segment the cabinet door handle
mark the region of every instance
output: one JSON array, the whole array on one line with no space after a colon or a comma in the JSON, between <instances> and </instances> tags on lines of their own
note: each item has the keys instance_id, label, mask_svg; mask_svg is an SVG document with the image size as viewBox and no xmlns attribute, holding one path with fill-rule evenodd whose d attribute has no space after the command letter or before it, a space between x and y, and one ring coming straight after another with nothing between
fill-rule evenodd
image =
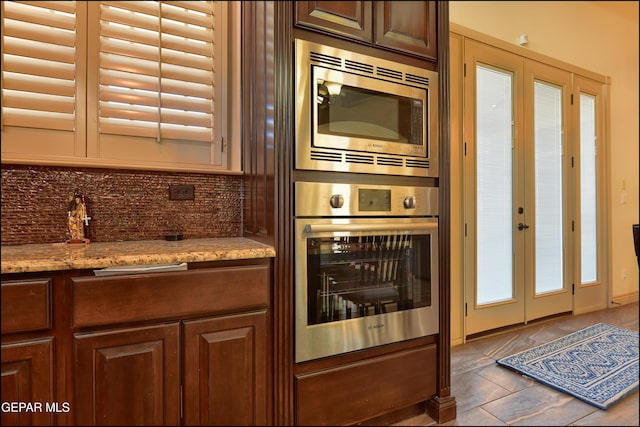
<instances>
[{"instance_id":1,"label":"cabinet door handle","mask_svg":"<svg viewBox=\"0 0 640 427\"><path fill-rule=\"evenodd\" d=\"M518 226L518 230L522 230L530 228L529 227L529 225L523 224L524 223L519 223Z\"/></svg>"}]
</instances>

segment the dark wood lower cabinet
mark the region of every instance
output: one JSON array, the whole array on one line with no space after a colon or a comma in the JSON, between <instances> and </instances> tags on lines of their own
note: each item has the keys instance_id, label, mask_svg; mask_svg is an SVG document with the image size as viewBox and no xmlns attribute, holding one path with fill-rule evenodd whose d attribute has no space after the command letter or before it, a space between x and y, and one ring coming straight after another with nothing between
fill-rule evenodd
<instances>
[{"instance_id":1,"label":"dark wood lower cabinet","mask_svg":"<svg viewBox=\"0 0 640 427\"><path fill-rule=\"evenodd\" d=\"M267 314L265 310L260 312L184 322L183 336L184 346L184 425L216 425L223 426L242 425L267 425L267 353L266 342Z\"/></svg>"},{"instance_id":2,"label":"dark wood lower cabinet","mask_svg":"<svg viewBox=\"0 0 640 427\"><path fill-rule=\"evenodd\" d=\"M249 262L195 265L183 272L134 274L119 276L97 277L90 271L51 272L52 280L18 274L3 276L3 311L18 313L20 321L2 324L2 425L272 425L271 375L270 314L271 259L258 259ZM8 405L21 403L33 406L14 410ZM47 291L49 283L57 299L54 305Z\"/></svg>"},{"instance_id":3,"label":"dark wood lower cabinet","mask_svg":"<svg viewBox=\"0 0 640 427\"><path fill-rule=\"evenodd\" d=\"M402 351L297 375L295 380L296 394L296 425L351 425L360 423L402 408L426 401L436 394L436 370L437 348L434 344L413 349Z\"/></svg>"},{"instance_id":4,"label":"dark wood lower cabinet","mask_svg":"<svg viewBox=\"0 0 640 427\"><path fill-rule=\"evenodd\" d=\"M54 412L44 406L54 404L53 363L54 338L46 338L6 344L2 344L2 379L1 383L2 409L1 425L54 425ZM24 405L31 404L31 408L15 406L20 404Z\"/></svg>"},{"instance_id":5,"label":"dark wood lower cabinet","mask_svg":"<svg viewBox=\"0 0 640 427\"><path fill-rule=\"evenodd\" d=\"M175 322L170 324L135 328L125 328L107 331L74 334L75 396L74 410L76 425L180 425L180 324Z\"/></svg>"}]
</instances>

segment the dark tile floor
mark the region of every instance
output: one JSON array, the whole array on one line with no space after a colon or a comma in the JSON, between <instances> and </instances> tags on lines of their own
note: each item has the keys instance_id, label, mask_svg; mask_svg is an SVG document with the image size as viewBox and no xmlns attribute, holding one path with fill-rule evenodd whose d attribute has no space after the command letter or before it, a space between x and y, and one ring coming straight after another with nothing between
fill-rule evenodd
<instances>
[{"instance_id":1,"label":"dark tile floor","mask_svg":"<svg viewBox=\"0 0 640 427\"><path fill-rule=\"evenodd\" d=\"M433 425L456 426L496 426L519 425L552 426L577 426L581 425L598 426L639 426L639 391L635 392L605 411L599 409L580 400L529 379L496 364L497 359L555 339L590 325L601 322L628 329L639 331L639 307L637 302L581 315L569 315L535 322L493 335L476 339L451 348L451 390L457 404L457 418L441 425L426 415L417 416L398 422L394 426L428 426Z\"/></svg>"}]
</instances>

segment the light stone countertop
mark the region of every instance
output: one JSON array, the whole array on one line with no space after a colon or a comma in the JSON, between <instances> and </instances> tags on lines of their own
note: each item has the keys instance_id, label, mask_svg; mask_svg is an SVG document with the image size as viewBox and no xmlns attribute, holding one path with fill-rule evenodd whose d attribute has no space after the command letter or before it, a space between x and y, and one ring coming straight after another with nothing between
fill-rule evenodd
<instances>
[{"instance_id":1,"label":"light stone countertop","mask_svg":"<svg viewBox=\"0 0 640 427\"><path fill-rule=\"evenodd\" d=\"M275 249L271 246L242 237L225 238L189 239L177 241L153 240L113 242L96 242L72 244L62 243L14 245L1 246L1 274L12 273L80 269L93 269L117 266L232 260L275 257Z\"/></svg>"}]
</instances>

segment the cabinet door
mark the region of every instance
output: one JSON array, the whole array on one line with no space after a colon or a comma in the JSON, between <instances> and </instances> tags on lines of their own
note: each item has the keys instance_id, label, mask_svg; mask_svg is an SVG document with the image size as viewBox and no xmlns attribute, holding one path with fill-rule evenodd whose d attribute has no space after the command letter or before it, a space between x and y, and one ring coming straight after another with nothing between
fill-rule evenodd
<instances>
[{"instance_id":1,"label":"cabinet door","mask_svg":"<svg viewBox=\"0 0 640 427\"><path fill-rule=\"evenodd\" d=\"M299 1L295 3L295 22L297 26L306 27L328 33L334 35L369 43L372 41L372 1Z\"/></svg>"},{"instance_id":2,"label":"cabinet door","mask_svg":"<svg viewBox=\"0 0 640 427\"><path fill-rule=\"evenodd\" d=\"M79 333L74 335L75 374L75 422L79 425L180 425L180 362L179 357L180 333L179 322L171 324L88 333Z\"/></svg>"},{"instance_id":3,"label":"cabinet door","mask_svg":"<svg viewBox=\"0 0 640 427\"><path fill-rule=\"evenodd\" d=\"M184 421L186 425L267 425L267 315L266 310L252 313L184 322Z\"/></svg>"},{"instance_id":4,"label":"cabinet door","mask_svg":"<svg viewBox=\"0 0 640 427\"><path fill-rule=\"evenodd\" d=\"M1 393L3 406L1 420L1 425L54 425L53 418L55 411L44 405L54 403L53 382L53 337L45 339L7 344L3 344L1 348L2 360L2 372ZM5 402L13 402L33 405L22 409L5 408Z\"/></svg>"},{"instance_id":5,"label":"cabinet door","mask_svg":"<svg viewBox=\"0 0 640 427\"><path fill-rule=\"evenodd\" d=\"M436 37L437 33L436 24L436 1L375 1L375 20L374 45L399 51L403 53L415 55L431 60L437 60L437 52Z\"/></svg>"}]
</instances>

